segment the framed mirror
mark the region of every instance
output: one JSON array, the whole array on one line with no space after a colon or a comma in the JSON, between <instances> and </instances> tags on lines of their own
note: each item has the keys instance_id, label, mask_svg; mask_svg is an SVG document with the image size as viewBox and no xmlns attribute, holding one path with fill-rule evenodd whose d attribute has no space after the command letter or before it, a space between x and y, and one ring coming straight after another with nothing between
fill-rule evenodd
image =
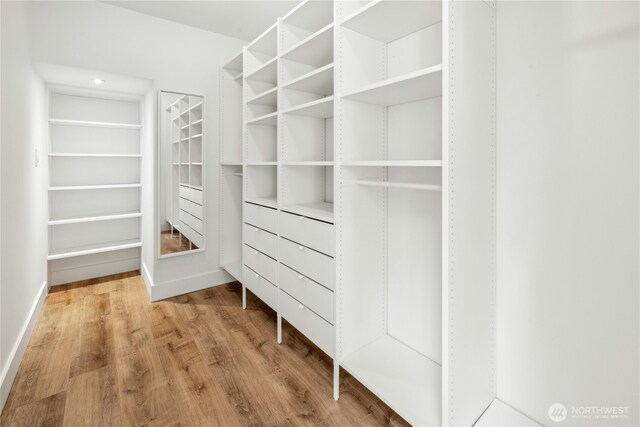
<instances>
[{"instance_id":1,"label":"framed mirror","mask_svg":"<svg viewBox=\"0 0 640 427\"><path fill-rule=\"evenodd\" d=\"M159 120L158 175L159 257L175 256L204 250L205 238L205 197L204 193L205 177L205 105L203 96L165 91L160 91L158 104L160 109Z\"/></svg>"}]
</instances>

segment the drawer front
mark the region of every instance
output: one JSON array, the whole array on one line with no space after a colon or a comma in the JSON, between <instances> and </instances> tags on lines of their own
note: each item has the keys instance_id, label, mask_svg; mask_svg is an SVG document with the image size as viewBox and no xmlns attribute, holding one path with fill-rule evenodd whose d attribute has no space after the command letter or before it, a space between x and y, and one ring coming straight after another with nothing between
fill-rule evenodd
<instances>
[{"instance_id":1,"label":"drawer front","mask_svg":"<svg viewBox=\"0 0 640 427\"><path fill-rule=\"evenodd\" d=\"M243 229L243 233L244 243L277 260L277 236L269 232L245 223Z\"/></svg>"},{"instance_id":2,"label":"drawer front","mask_svg":"<svg viewBox=\"0 0 640 427\"><path fill-rule=\"evenodd\" d=\"M180 197L186 199L190 199L190 190L192 190L188 187L180 185L179 192Z\"/></svg>"},{"instance_id":3,"label":"drawer front","mask_svg":"<svg viewBox=\"0 0 640 427\"><path fill-rule=\"evenodd\" d=\"M334 334L334 327L301 303L282 290L281 289L279 294L280 300L280 314L291 324L330 356L334 356L335 341Z\"/></svg>"},{"instance_id":4,"label":"drawer front","mask_svg":"<svg viewBox=\"0 0 640 427\"><path fill-rule=\"evenodd\" d=\"M200 205L202 205L203 196L201 190L197 190L186 186L181 185L179 191L180 197L191 201Z\"/></svg>"},{"instance_id":5,"label":"drawer front","mask_svg":"<svg viewBox=\"0 0 640 427\"><path fill-rule=\"evenodd\" d=\"M203 218L203 208L202 206L191 201L185 199L181 199L180 203L182 207L184 201L184 209L189 213L198 219L202 220Z\"/></svg>"},{"instance_id":6,"label":"drawer front","mask_svg":"<svg viewBox=\"0 0 640 427\"><path fill-rule=\"evenodd\" d=\"M283 290L330 323L334 325L334 293L316 282L284 265L279 263L278 274L278 281L279 287Z\"/></svg>"},{"instance_id":7,"label":"drawer front","mask_svg":"<svg viewBox=\"0 0 640 427\"><path fill-rule=\"evenodd\" d=\"M328 256L313 250L303 245L298 244L280 237L279 254L279 261L284 264L328 288L334 291L335 276L334 259Z\"/></svg>"},{"instance_id":8,"label":"drawer front","mask_svg":"<svg viewBox=\"0 0 640 427\"><path fill-rule=\"evenodd\" d=\"M181 221L180 228L183 235L193 243L193 244L199 248L202 248L203 244L203 236L198 233L194 230L185 222Z\"/></svg>"},{"instance_id":9,"label":"drawer front","mask_svg":"<svg viewBox=\"0 0 640 427\"><path fill-rule=\"evenodd\" d=\"M277 284L277 261L247 245L244 245L243 250L243 262L251 269L268 280L273 284Z\"/></svg>"},{"instance_id":10,"label":"drawer front","mask_svg":"<svg viewBox=\"0 0 640 427\"><path fill-rule=\"evenodd\" d=\"M276 209L270 208L249 203L244 203L244 222L251 224L255 226L271 232L277 235L277 229L278 213Z\"/></svg>"},{"instance_id":11,"label":"drawer front","mask_svg":"<svg viewBox=\"0 0 640 427\"><path fill-rule=\"evenodd\" d=\"M274 310L277 310L277 287L271 283L266 279L246 266L243 266L243 270L242 283L259 298Z\"/></svg>"},{"instance_id":12,"label":"drawer front","mask_svg":"<svg viewBox=\"0 0 640 427\"><path fill-rule=\"evenodd\" d=\"M334 227L333 225L302 216L284 212L280 212L280 235L294 241L321 252L331 256L335 256L335 244Z\"/></svg>"},{"instance_id":13,"label":"drawer front","mask_svg":"<svg viewBox=\"0 0 640 427\"><path fill-rule=\"evenodd\" d=\"M203 221L197 218L186 211L180 209L180 219L188 225L198 233L203 235Z\"/></svg>"}]
</instances>

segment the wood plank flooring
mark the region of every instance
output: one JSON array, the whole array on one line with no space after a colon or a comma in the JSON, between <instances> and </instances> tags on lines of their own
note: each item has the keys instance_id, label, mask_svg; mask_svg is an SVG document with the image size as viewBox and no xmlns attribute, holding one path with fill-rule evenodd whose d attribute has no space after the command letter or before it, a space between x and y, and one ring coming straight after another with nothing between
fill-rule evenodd
<instances>
[{"instance_id":1,"label":"wood plank flooring","mask_svg":"<svg viewBox=\"0 0 640 427\"><path fill-rule=\"evenodd\" d=\"M283 345L276 344L276 314L248 292L248 310L241 310L241 286L235 282L151 304L138 271L52 288L36 326L0 420L2 426L309 426L403 426L407 423L345 372L341 373L341 397L337 403L332 398L332 360L284 321Z\"/></svg>"}]
</instances>

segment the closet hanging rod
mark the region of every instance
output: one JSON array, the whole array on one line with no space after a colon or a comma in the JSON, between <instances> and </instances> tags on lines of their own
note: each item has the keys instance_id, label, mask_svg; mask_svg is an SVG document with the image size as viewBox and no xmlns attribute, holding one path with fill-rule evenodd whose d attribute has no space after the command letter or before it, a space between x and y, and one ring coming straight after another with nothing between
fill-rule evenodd
<instances>
[{"instance_id":1,"label":"closet hanging rod","mask_svg":"<svg viewBox=\"0 0 640 427\"><path fill-rule=\"evenodd\" d=\"M379 187L390 188L397 188L417 190L430 191L442 191L442 186L439 185L427 184L404 183L383 181L370 180L354 180L353 183L358 185Z\"/></svg>"}]
</instances>

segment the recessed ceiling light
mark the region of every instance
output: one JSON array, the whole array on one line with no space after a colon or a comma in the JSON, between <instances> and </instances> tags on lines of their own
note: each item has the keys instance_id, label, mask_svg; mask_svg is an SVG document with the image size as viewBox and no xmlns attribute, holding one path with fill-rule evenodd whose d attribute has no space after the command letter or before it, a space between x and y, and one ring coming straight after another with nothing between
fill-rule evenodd
<instances>
[{"instance_id":1,"label":"recessed ceiling light","mask_svg":"<svg viewBox=\"0 0 640 427\"><path fill-rule=\"evenodd\" d=\"M105 83L105 80L100 78L93 78L92 81L94 84L101 84Z\"/></svg>"}]
</instances>

